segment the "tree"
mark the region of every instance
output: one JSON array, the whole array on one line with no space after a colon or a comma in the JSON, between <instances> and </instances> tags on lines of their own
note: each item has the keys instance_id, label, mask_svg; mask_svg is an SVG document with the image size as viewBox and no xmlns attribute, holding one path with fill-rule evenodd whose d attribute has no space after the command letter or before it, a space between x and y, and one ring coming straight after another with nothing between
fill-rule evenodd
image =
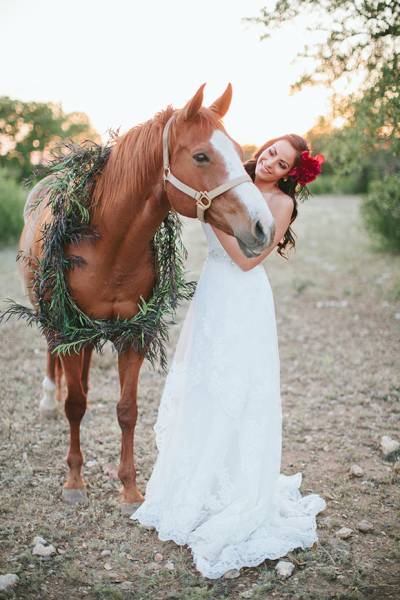
<instances>
[{"instance_id":1,"label":"tree","mask_svg":"<svg viewBox=\"0 0 400 600\"><path fill-rule=\"evenodd\" d=\"M246 21L263 25L265 29L262 39L270 36L272 32L300 16L309 15L311 24L307 29L311 32L319 31L323 35L323 39L312 46L305 45L304 52L300 55L314 60L315 66L311 72L306 73L294 85L298 88L308 84L323 83L329 85L348 73L353 79L355 72L363 71L370 77L376 77L384 66L390 62L399 51L400 21L400 0L278 0L271 3L271 8L263 8L259 17L245 18Z\"/></svg>"},{"instance_id":2,"label":"tree","mask_svg":"<svg viewBox=\"0 0 400 600\"><path fill-rule=\"evenodd\" d=\"M319 32L322 40L312 46L305 46L301 56L312 61L315 67L305 73L292 87L292 91L300 90L307 85L322 84L332 86L338 82L351 84L352 80L361 82L357 89L346 95L332 92L332 119L340 117L343 125L338 128L317 133L318 127L310 133L315 145L327 155L328 163L338 175L350 175L357 183L358 191L369 192L363 203L361 214L369 231L377 234L386 247L400 248L400 205L399 172L400 162L400 88L399 84L400 50L400 0L276 0L270 10L263 8L259 17L246 20L263 25L265 38L285 23L306 14L310 14L311 30Z\"/></svg>"},{"instance_id":3,"label":"tree","mask_svg":"<svg viewBox=\"0 0 400 600\"><path fill-rule=\"evenodd\" d=\"M99 141L99 135L92 127L86 114L78 112L65 114L60 105L54 103L24 102L7 97L0 97L0 167L5 167L19 181L31 175L35 164L43 162L52 147L62 139L72 138L78 141L88 138Z\"/></svg>"},{"instance_id":4,"label":"tree","mask_svg":"<svg viewBox=\"0 0 400 600\"><path fill-rule=\"evenodd\" d=\"M308 85L322 84L331 86L336 82L358 78L362 81L358 90L346 96L332 95L332 118L340 117L344 123L342 141L338 135L337 142L344 142L332 146L332 153L336 150L335 163L345 171L361 168L360 157L368 161L372 152L386 150L391 156L389 162L391 170L400 156L400 96L398 74L400 63L400 0L292 0L277 0L270 9L262 8L261 16L245 20L264 26L265 31L261 38L268 37L285 23L305 15L310 15L310 31L318 31L323 38L312 46L306 46L300 56L312 60L314 67L293 84L292 91L297 91Z\"/></svg>"}]
</instances>

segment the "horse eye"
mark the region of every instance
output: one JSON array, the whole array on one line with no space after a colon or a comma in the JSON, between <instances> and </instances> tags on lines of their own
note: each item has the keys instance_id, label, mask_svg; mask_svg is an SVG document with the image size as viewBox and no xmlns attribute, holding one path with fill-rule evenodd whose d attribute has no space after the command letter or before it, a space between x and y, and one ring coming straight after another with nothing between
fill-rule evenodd
<instances>
[{"instance_id":1,"label":"horse eye","mask_svg":"<svg viewBox=\"0 0 400 600\"><path fill-rule=\"evenodd\" d=\"M193 155L193 158L196 162L201 163L209 162L209 157L204 153L197 153Z\"/></svg>"}]
</instances>

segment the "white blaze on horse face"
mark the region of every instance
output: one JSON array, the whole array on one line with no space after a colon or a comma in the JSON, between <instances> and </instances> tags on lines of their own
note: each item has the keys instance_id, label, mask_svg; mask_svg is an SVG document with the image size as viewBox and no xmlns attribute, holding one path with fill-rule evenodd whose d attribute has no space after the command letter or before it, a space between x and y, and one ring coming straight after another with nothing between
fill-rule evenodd
<instances>
[{"instance_id":1,"label":"white blaze on horse face","mask_svg":"<svg viewBox=\"0 0 400 600\"><path fill-rule=\"evenodd\" d=\"M237 195L240 203L245 206L251 219L255 219L260 220L265 230L268 231L274 223L273 217L266 202L261 193L253 183L249 181L240 184L230 191ZM233 143L222 130L215 130L212 135L210 141L215 150L219 152L223 158L227 174L227 181L245 174L246 172Z\"/></svg>"}]
</instances>

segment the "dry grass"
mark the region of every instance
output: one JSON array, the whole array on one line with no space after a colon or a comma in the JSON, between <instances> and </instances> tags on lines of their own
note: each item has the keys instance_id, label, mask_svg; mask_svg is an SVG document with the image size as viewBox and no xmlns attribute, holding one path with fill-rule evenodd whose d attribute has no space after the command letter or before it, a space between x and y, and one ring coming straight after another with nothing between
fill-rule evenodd
<instances>
[{"instance_id":1,"label":"dry grass","mask_svg":"<svg viewBox=\"0 0 400 600\"><path fill-rule=\"evenodd\" d=\"M82 426L82 444L86 461L98 461L84 470L91 502L88 507L75 509L61 504L60 495L66 470L67 424L65 419L41 422L37 411L45 358L45 344L36 331L18 322L3 326L0 331L2 375L1 398L1 573L18 573L21 583L5 597L31 599L188 599L242 598L241 594L252 589L254 599L392 599L400 597L399 571L399 480L393 465L383 460L378 446L381 435L398 435L400 386L399 375L399 339L400 257L375 252L360 225L357 197L318 197L301 206L301 215L296 224L298 250L287 263L275 255L265 262L275 297L280 345L284 433L283 471L288 474L303 471L303 492L314 491L327 499L328 507L319 517L320 544L314 550L291 553L297 565L294 575L284 583L276 578L273 560L254 568L242 569L239 579L210 581L201 577L193 566L189 549L158 540L155 532L146 530L118 513L118 482L114 479L119 450L119 433L115 413L118 386L114 355L108 347L103 356L94 357L89 413ZM139 399L140 415L136 435L136 455L139 483L143 492L155 458L153 426L165 376L145 366L141 371ZM14 264L14 249L0 253L0 297L22 298ZM206 250L199 224L190 221L185 227L186 245L190 248L189 273L197 278ZM63 552L46 561L31 554L33 536L42 535ZM171 354L187 307L181 307L177 324L171 325ZM372 534L357 533L356 524L364 517L375 525ZM363 467L366 476L352 480L347 471L353 462ZM349 541L339 540L335 532L344 525L355 530ZM157 550L165 557L160 564L153 562ZM172 572L164 567L168 559L176 565ZM111 556L101 557L103 549L111 550Z\"/></svg>"}]
</instances>

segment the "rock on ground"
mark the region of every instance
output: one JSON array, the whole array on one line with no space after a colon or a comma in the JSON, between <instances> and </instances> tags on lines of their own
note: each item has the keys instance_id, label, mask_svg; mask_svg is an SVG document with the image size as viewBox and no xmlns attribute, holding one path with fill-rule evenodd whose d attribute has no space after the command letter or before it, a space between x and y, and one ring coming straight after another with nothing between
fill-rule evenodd
<instances>
[{"instance_id":1,"label":"rock on ground","mask_svg":"<svg viewBox=\"0 0 400 600\"><path fill-rule=\"evenodd\" d=\"M47 545L48 543L43 537L39 536L35 536L33 540L33 545L39 544L39 543L43 545Z\"/></svg>"},{"instance_id":2,"label":"rock on ground","mask_svg":"<svg viewBox=\"0 0 400 600\"><path fill-rule=\"evenodd\" d=\"M364 471L359 465L355 464L352 464L350 468L350 475L354 477L361 477L364 475Z\"/></svg>"},{"instance_id":3,"label":"rock on ground","mask_svg":"<svg viewBox=\"0 0 400 600\"><path fill-rule=\"evenodd\" d=\"M400 448L400 442L391 438L390 436L382 436L380 445L381 447L382 452L385 456L394 452Z\"/></svg>"},{"instance_id":4,"label":"rock on ground","mask_svg":"<svg viewBox=\"0 0 400 600\"><path fill-rule=\"evenodd\" d=\"M222 576L226 579L231 579L236 578L240 576L240 571L236 569L232 569L228 571Z\"/></svg>"},{"instance_id":5,"label":"rock on ground","mask_svg":"<svg viewBox=\"0 0 400 600\"><path fill-rule=\"evenodd\" d=\"M18 583L19 579L19 578L16 574L12 574L8 573L9 574L0 575L0 591L4 591L13 587Z\"/></svg>"},{"instance_id":6,"label":"rock on ground","mask_svg":"<svg viewBox=\"0 0 400 600\"><path fill-rule=\"evenodd\" d=\"M244 598L249 599L247 598L252 598L254 594L254 591L252 590L245 590L239 594L240 598Z\"/></svg>"},{"instance_id":7,"label":"rock on ground","mask_svg":"<svg viewBox=\"0 0 400 600\"><path fill-rule=\"evenodd\" d=\"M359 522L357 526L357 529L362 532L365 533L372 531L374 528L373 524L366 520L363 520Z\"/></svg>"},{"instance_id":8,"label":"rock on ground","mask_svg":"<svg viewBox=\"0 0 400 600\"><path fill-rule=\"evenodd\" d=\"M275 569L277 573L280 578L285 579L291 576L294 570L294 564L289 561L285 561L281 560L277 563Z\"/></svg>"},{"instance_id":9,"label":"rock on ground","mask_svg":"<svg viewBox=\"0 0 400 600\"><path fill-rule=\"evenodd\" d=\"M43 557L47 557L56 554L56 548L51 544L46 543L46 545L40 542L37 542L34 547L32 551L32 554L37 555Z\"/></svg>"},{"instance_id":10,"label":"rock on ground","mask_svg":"<svg viewBox=\"0 0 400 600\"><path fill-rule=\"evenodd\" d=\"M342 539L347 539L352 535L353 531L351 528L345 527L343 527L337 531L337 536L341 538Z\"/></svg>"}]
</instances>

